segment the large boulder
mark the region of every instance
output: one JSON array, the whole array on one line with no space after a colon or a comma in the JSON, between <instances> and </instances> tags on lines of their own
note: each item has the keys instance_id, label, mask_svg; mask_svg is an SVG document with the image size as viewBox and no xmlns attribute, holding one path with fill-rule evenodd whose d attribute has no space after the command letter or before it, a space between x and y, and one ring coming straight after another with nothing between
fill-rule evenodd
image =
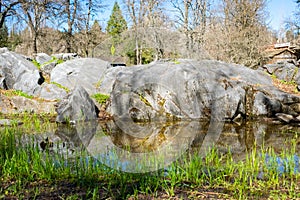
<instances>
[{"instance_id":1,"label":"large boulder","mask_svg":"<svg viewBox=\"0 0 300 200\"><path fill-rule=\"evenodd\" d=\"M30 95L34 95L42 83L42 78L37 68L29 61L20 55L13 52L8 51L5 47L0 50L0 89L11 89L20 90Z\"/></svg>"},{"instance_id":2,"label":"large boulder","mask_svg":"<svg viewBox=\"0 0 300 200\"><path fill-rule=\"evenodd\" d=\"M272 80L269 75L261 71L248 68L243 66L215 61L203 61L181 60L180 64L172 63L154 63L143 66L137 66L126 68L119 72L113 85L113 89L111 95L111 104L108 109L115 118L127 119L135 121L167 120L180 119L202 119L225 120L233 120L239 116L246 118L250 118L258 116L263 116L274 117L278 113L285 113L295 115L299 114L298 110L293 108L300 102L300 97L285 93L279 90L272 84Z\"/></svg>"},{"instance_id":3,"label":"large boulder","mask_svg":"<svg viewBox=\"0 0 300 200\"><path fill-rule=\"evenodd\" d=\"M102 60L94 58L80 58L76 59L70 60L58 65L52 70L51 75L51 81L59 84L71 90L75 88L76 85L81 85L89 94L93 94L97 92L96 86L98 87L103 76L107 68L108 63Z\"/></svg>"},{"instance_id":4,"label":"large boulder","mask_svg":"<svg viewBox=\"0 0 300 200\"><path fill-rule=\"evenodd\" d=\"M86 121L90 120L97 119L99 111L93 101L89 96L89 95L83 87L79 85L77 85L72 92L69 93L64 99L59 102L58 101L56 112L57 110L57 116L56 121L60 123L74 122L79 121Z\"/></svg>"}]
</instances>

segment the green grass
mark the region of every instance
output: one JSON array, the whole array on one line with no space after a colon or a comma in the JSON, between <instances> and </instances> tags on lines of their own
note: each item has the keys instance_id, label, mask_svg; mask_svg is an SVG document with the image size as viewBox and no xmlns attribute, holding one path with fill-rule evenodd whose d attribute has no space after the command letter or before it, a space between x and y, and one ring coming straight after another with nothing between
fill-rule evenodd
<instances>
[{"instance_id":1,"label":"green grass","mask_svg":"<svg viewBox=\"0 0 300 200\"><path fill-rule=\"evenodd\" d=\"M105 104L106 102L110 97L111 96L99 93L97 93L90 96L95 99L99 104Z\"/></svg>"},{"instance_id":2,"label":"green grass","mask_svg":"<svg viewBox=\"0 0 300 200\"><path fill-rule=\"evenodd\" d=\"M51 82L51 84L53 84L62 89L64 89L68 94L70 91L70 89L56 82Z\"/></svg>"},{"instance_id":3,"label":"green grass","mask_svg":"<svg viewBox=\"0 0 300 200\"><path fill-rule=\"evenodd\" d=\"M33 99L33 96L32 95L28 95L28 94L22 91L18 90L1 90L1 93L6 96L9 97L17 96L21 96L29 99Z\"/></svg>"},{"instance_id":4,"label":"green grass","mask_svg":"<svg viewBox=\"0 0 300 200\"><path fill-rule=\"evenodd\" d=\"M92 157L82 148L74 153L61 154L50 149L41 150L32 137L29 144L23 142L23 130L18 126L0 128L0 198L28 199L43 198L78 199L108 199L139 199L145 197L161 199L168 199L173 197L191 199L207 198L232 199L295 199L300 198L299 189L299 174L294 172L292 159L296 152L297 138L292 141L291 148L277 156L272 149L254 149L248 153L246 158L242 160L235 160L230 152L222 155L214 146L204 158L197 155L189 153L183 156L164 170L146 173L125 173L105 166ZM266 156L287 158L287 162L290 167L285 173L278 173L276 162L265 163ZM59 143L52 144L58 147Z\"/></svg>"},{"instance_id":5,"label":"green grass","mask_svg":"<svg viewBox=\"0 0 300 200\"><path fill-rule=\"evenodd\" d=\"M56 62L56 64L60 64L64 62L64 60L56 58L57 57L52 56L51 60L49 60L49 61L42 64L38 63L36 60L32 60L32 62L37 68L38 69L40 70L41 68L42 67L49 64L53 62Z\"/></svg>"}]
</instances>

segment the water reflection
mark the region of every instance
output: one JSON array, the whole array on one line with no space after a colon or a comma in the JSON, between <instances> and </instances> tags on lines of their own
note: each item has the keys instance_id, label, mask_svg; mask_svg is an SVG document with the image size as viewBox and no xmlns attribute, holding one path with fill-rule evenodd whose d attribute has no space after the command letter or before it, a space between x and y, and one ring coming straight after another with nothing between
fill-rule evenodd
<instances>
[{"instance_id":1,"label":"water reflection","mask_svg":"<svg viewBox=\"0 0 300 200\"><path fill-rule=\"evenodd\" d=\"M160 122L134 124L136 127L124 129L125 123L111 121L104 123L96 121L90 121L72 126L58 125L52 139L58 137L62 141L69 144L68 146L76 150L76 148L85 149L102 163L112 168L128 172L142 173L157 170L166 167L176 160L183 154L187 152L196 153L204 157L208 149L214 146L222 153L226 153L230 150L236 158L244 159L246 152L252 149L256 143L257 148L263 145L266 147L270 146L274 147L276 152L280 152L285 148L291 147L286 142L295 137L299 130L299 127L284 126L272 123L252 122L248 122L240 125L217 122L182 121L171 123L158 123ZM133 129L144 131L140 134L136 133L132 134ZM296 153L300 152L300 145L297 145ZM125 130L130 130L128 134Z\"/></svg>"}]
</instances>

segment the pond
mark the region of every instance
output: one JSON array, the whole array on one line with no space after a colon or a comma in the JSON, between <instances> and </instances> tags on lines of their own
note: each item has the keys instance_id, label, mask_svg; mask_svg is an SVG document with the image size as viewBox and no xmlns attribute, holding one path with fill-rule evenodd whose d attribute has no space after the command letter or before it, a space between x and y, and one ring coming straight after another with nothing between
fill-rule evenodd
<instances>
[{"instance_id":1,"label":"pond","mask_svg":"<svg viewBox=\"0 0 300 200\"><path fill-rule=\"evenodd\" d=\"M98 161L111 168L127 172L140 173L149 172L167 168L172 163L185 154L190 153L200 155L204 157L206 152L214 146L221 154L226 154L230 152L235 160L245 160L248 151L255 149L266 149L272 147L277 155L291 148L292 142L296 142L296 154L299 155L300 151L300 141L297 136L300 131L300 126L291 126L265 120L239 123L227 123L215 121L188 121L166 122L137 123L119 120L103 122L95 121L84 122L71 125L62 125L50 124L46 130L40 131L36 131L33 135L35 139L35 143L42 149L49 149L57 153L70 156L74 155L78 152L85 150ZM32 141L27 133L23 135L22 140L27 143Z\"/></svg>"}]
</instances>

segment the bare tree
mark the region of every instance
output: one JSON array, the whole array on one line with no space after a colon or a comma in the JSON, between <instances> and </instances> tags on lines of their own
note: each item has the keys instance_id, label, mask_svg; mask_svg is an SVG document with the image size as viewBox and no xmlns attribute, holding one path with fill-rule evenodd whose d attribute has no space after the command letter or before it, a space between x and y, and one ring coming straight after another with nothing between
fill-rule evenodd
<instances>
[{"instance_id":1,"label":"bare tree","mask_svg":"<svg viewBox=\"0 0 300 200\"><path fill-rule=\"evenodd\" d=\"M185 35L185 45L187 54L182 56L193 57L194 59L194 53L202 50L202 46L204 45L204 36L206 32L207 23L210 13L210 9L211 1L205 0L170 0L176 12L176 18L177 26Z\"/></svg>"},{"instance_id":2,"label":"bare tree","mask_svg":"<svg viewBox=\"0 0 300 200\"><path fill-rule=\"evenodd\" d=\"M99 24L93 20L92 21L92 16L96 15L97 13L101 11L101 9L106 7L106 6L102 4L101 0L87 0L79 2L81 3L79 8L80 8L78 15L78 22L77 24L79 33L82 35L82 40L80 41L82 45L81 48L84 56L87 57L90 55L91 50L94 46L93 42L95 41L95 33L92 33L91 30L92 27L91 22L94 21L94 22L93 26ZM102 33L101 29L98 34Z\"/></svg>"},{"instance_id":3,"label":"bare tree","mask_svg":"<svg viewBox=\"0 0 300 200\"><path fill-rule=\"evenodd\" d=\"M32 49L33 53L37 53L38 49L37 45L38 39L39 34L43 25L45 25L47 17L49 16L47 10L50 5L50 0L29 0L31 1L25 0L20 0L21 6L21 11L22 12L18 13L18 18L26 22L30 30L31 37L32 41Z\"/></svg>"},{"instance_id":4,"label":"bare tree","mask_svg":"<svg viewBox=\"0 0 300 200\"><path fill-rule=\"evenodd\" d=\"M83 50L82 53L83 56L89 56L89 48L91 37L90 31L91 27L91 22L95 20L91 18L100 12L100 9L104 7L101 0L56 0L56 13L53 21L59 19L57 25L64 30L64 38L66 45L66 51L69 52L76 51L74 41L74 35L80 33L80 37L81 41L80 42L82 46L81 50ZM77 45L76 49L79 46Z\"/></svg>"},{"instance_id":5,"label":"bare tree","mask_svg":"<svg viewBox=\"0 0 300 200\"><path fill-rule=\"evenodd\" d=\"M261 50L260 52L262 46L268 43L268 35L266 23L266 0L222 0L223 19L221 22L222 26L221 26L223 34L227 38L222 41L222 45L224 50L224 55L225 61L237 63L245 65L250 67L254 67L261 63L263 56Z\"/></svg>"},{"instance_id":6,"label":"bare tree","mask_svg":"<svg viewBox=\"0 0 300 200\"><path fill-rule=\"evenodd\" d=\"M21 2L18 0L0 0L0 29L4 26L5 20L6 18L11 16L13 15L15 11L14 8Z\"/></svg>"}]
</instances>

